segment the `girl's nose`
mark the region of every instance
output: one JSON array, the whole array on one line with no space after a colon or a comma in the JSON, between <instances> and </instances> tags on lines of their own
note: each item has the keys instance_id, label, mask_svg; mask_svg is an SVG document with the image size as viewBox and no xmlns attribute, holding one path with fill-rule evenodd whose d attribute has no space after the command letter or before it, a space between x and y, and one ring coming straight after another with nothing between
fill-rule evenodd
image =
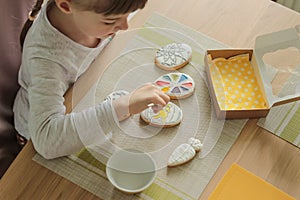
<instances>
[{"instance_id":1,"label":"girl's nose","mask_svg":"<svg viewBox=\"0 0 300 200\"><path fill-rule=\"evenodd\" d=\"M128 23L127 19L128 18L124 19L121 23L117 25L115 29L117 30L115 31L123 30L127 30L128 28Z\"/></svg>"}]
</instances>

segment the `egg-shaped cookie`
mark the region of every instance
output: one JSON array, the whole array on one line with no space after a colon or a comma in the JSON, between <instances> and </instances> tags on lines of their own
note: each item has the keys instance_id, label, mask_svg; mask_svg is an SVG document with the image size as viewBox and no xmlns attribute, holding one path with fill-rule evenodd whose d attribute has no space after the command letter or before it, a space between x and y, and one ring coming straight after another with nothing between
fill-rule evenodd
<instances>
[{"instance_id":1,"label":"egg-shaped cookie","mask_svg":"<svg viewBox=\"0 0 300 200\"><path fill-rule=\"evenodd\" d=\"M158 127L171 127L177 125L182 121L183 115L181 108L179 107L175 104L171 102L169 102L164 108L159 111L155 113L151 107L150 107L142 112L140 116L142 120L143 120L150 125Z\"/></svg>"},{"instance_id":2,"label":"egg-shaped cookie","mask_svg":"<svg viewBox=\"0 0 300 200\"><path fill-rule=\"evenodd\" d=\"M171 71L176 70L183 67L189 63L191 59L192 55L192 50L190 46L184 43L171 43L158 49L155 56L155 64L162 69Z\"/></svg>"},{"instance_id":3,"label":"egg-shaped cookie","mask_svg":"<svg viewBox=\"0 0 300 200\"><path fill-rule=\"evenodd\" d=\"M156 80L155 79L154 83L158 88L164 92L172 99L181 99L186 98L190 96L194 93L195 87L195 83L193 79L188 75L184 73L178 73L180 72L176 73L170 73L163 75Z\"/></svg>"}]
</instances>

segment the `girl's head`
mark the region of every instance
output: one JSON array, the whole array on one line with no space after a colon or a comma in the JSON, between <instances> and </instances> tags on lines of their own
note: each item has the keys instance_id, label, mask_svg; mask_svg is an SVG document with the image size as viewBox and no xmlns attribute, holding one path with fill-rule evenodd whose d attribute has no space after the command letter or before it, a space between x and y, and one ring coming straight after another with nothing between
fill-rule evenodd
<instances>
[{"instance_id":1,"label":"girl's head","mask_svg":"<svg viewBox=\"0 0 300 200\"><path fill-rule=\"evenodd\" d=\"M144 7L147 0L83 0L55 0L56 6L60 9L62 13L66 14L70 14L75 30L90 38L103 39L114 34L120 30L125 30L128 28L127 19L128 15L135 10L140 9Z\"/></svg>"},{"instance_id":2,"label":"girl's head","mask_svg":"<svg viewBox=\"0 0 300 200\"><path fill-rule=\"evenodd\" d=\"M148 0L48 0L47 4L51 7L56 6L61 12L67 16L71 16L75 26L81 31L88 36L102 39L115 33L120 30L124 30L128 28L127 21L127 16L132 12L138 9L143 9L147 1ZM22 46L27 32L31 25L33 20L40 10L44 0L37 0L36 4L32 10L30 14L29 18L23 28L20 39L21 41Z\"/></svg>"},{"instance_id":3,"label":"girl's head","mask_svg":"<svg viewBox=\"0 0 300 200\"><path fill-rule=\"evenodd\" d=\"M125 14L132 12L138 9L143 9L147 1L148 0L83 0L69 0L70 5L71 4L78 9L84 11L92 11L99 14L103 14L104 16Z\"/></svg>"}]
</instances>

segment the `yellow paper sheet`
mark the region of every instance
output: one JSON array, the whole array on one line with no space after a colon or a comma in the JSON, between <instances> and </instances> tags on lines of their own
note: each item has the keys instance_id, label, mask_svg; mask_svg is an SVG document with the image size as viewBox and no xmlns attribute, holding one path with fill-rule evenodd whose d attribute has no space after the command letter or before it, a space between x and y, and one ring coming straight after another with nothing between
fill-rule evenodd
<instances>
[{"instance_id":1,"label":"yellow paper sheet","mask_svg":"<svg viewBox=\"0 0 300 200\"><path fill-rule=\"evenodd\" d=\"M266 103L259 87L252 67L249 58L249 54L244 54L236 56L227 59L223 58L217 58L210 61L210 69L214 88L219 105L222 110L237 110L262 109L266 108Z\"/></svg>"},{"instance_id":2,"label":"yellow paper sheet","mask_svg":"<svg viewBox=\"0 0 300 200\"><path fill-rule=\"evenodd\" d=\"M216 188L210 196L208 200L296 200L292 197L283 192L264 180L253 174L236 164L233 164L219 183Z\"/></svg>"}]
</instances>

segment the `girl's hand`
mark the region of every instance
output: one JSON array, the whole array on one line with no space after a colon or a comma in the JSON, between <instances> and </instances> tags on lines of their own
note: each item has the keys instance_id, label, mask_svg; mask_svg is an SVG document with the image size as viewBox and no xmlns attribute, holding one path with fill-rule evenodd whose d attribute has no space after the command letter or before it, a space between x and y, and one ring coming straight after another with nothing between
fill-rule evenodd
<instances>
[{"instance_id":1,"label":"girl's hand","mask_svg":"<svg viewBox=\"0 0 300 200\"><path fill-rule=\"evenodd\" d=\"M150 83L148 83L138 88L129 94L129 113L132 114L136 114L141 112L147 108L149 104L155 105L153 108L157 111L165 106L170 100L169 96L164 93L160 90L154 85Z\"/></svg>"}]
</instances>

